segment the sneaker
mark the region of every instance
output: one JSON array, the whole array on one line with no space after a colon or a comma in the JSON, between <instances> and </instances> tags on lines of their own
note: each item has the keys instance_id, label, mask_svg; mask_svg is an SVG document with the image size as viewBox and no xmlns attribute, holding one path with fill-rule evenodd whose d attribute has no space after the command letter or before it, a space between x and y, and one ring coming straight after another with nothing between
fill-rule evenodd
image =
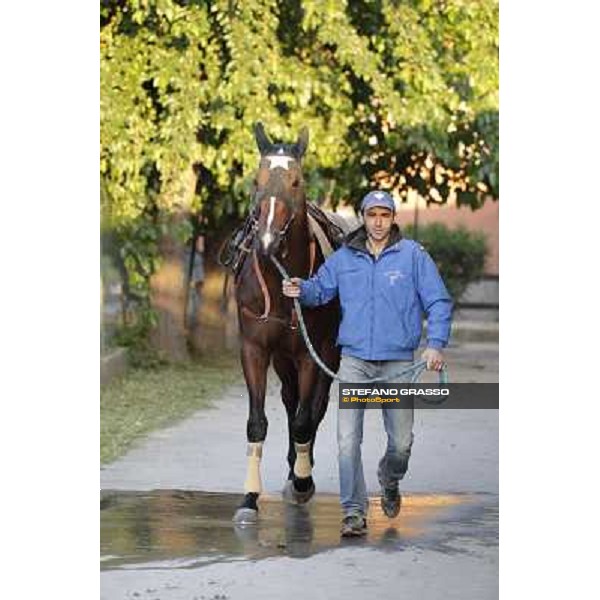
<instances>
[{"instance_id":1,"label":"sneaker","mask_svg":"<svg viewBox=\"0 0 600 600\"><path fill-rule=\"evenodd\" d=\"M381 507L385 515L389 518L394 518L399 514L401 505L401 497L397 482L394 487L388 488L382 486L381 497Z\"/></svg>"},{"instance_id":2,"label":"sneaker","mask_svg":"<svg viewBox=\"0 0 600 600\"><path fill-rule=\"evenodd\" d=\"M355 514L344 517L341 528L341 537L356 537L366 535L367 529L366 519L361 515Z\"/></svg>"}]
</instances>

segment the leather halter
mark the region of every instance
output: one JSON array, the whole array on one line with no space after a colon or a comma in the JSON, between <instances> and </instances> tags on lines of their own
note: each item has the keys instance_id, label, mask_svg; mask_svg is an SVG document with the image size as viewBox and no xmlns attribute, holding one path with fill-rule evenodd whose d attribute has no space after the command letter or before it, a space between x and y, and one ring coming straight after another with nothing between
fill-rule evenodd
<instances>
[{"instance_id":1,"label":"leather halter","mask_svg":"<svg viewBox=\"0 0 600 600\"><path fill-rule=\"evenodd\" d=\"M254 272L257 278L263 294L264 300L264 310L263 314L258 317L259 320L267 321L270 311L270 307L271 303L270 296L264 277L261 271L257 256L256 250L253 250L252 254L253 262L253 266Z\"/></svg>"},{"instance_id":2,"label":"leather halter","mask_svg":"<svg viewBox=\"0 0 600 600\"><path fill-rule=\"evenodd\" d=\"M295 217L295 214L292 212L291 216L280 230L275 232L280 238L284 238L291 224ZM259 219L252 214L250 217L252 226L252 232L255 233L258 229L259 223Z\"/></svg>"},{"instance_id":3,"label":"leather halter","mask_svg":"<svg viewBox=\"0 0 600 600\"><path fill-rule=\"evenodd\" d=\"M241 245L242 250L246 253L252 252L253 270L257 279L263 295L264 303L264 309L262 314L258 315L244 305L241 305L241 311L254 318L261 323L266 323L270 320L277 321L289 327L293 330L297 330L298 326L298 317L294 308L292 307L290 321L278 315L271 314L271 299L270 294L259 264L256 249L250 249L249 245L253 240L258 230L260 213L255 217L256 209L250 216L251 229ZM309 245L309 253L310 259L309 278L313 273L316 257L316 243L313 235L311 235ZM291 216L280 230L274 233L281 239L284 239L292 222L296 216L293 211Z\"/></svg>"}]
</instances>

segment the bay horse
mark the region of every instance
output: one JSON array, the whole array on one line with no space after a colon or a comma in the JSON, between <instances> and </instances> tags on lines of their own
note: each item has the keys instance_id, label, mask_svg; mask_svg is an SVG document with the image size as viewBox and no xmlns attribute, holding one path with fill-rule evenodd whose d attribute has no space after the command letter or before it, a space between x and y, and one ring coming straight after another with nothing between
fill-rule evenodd
<instances>
[{"instance_id":1,"label":"bay horse","mask_svg":"<svg viewBox=\"0 0 600 600\"><path fill-rule=\"evenodd\" d=\"M255 138L260 154L260 164L254 180L253 210L250 217L250 231L242 245L245 255L235 277L235 293L241 338L241 362L249 396L249 416L247 422L247 475L244 487L244 499L234 515L235 523L255 523L258 516L258 501L261 490L260 463L268 426L265 410L265 398L268 368L271 362L281 382L281 397L287 413L289 444L287 456L289 471L283 494L292 502L298 504L306 503L316 491L312 476L315 436L328 406L331 378L321 371L310 355L299 330L292 299L283 297L281 276L269 257L276 256L291 277L308 278L324 261L324 253L311 235L301 161L308 145L308 129L302 128L294 144L272 143L261 122L254 125ZM324 306L304 309L303 313L309 337L316 351L332 369L337 370L341 354L335 344L341 316L339 302L335 300Z\"/></svg>"}]
</instances>

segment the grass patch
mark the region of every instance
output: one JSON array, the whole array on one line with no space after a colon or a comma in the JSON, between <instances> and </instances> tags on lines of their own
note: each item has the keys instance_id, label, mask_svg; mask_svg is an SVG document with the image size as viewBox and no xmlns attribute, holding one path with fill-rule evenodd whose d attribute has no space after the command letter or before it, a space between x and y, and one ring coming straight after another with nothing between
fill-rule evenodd
<instances>
[{"instance_id":1,"label":"grass patch","mask_svg":"<svg viewBox=\"0 0 600 600\"><path fill-rule=\"evenodd\" d=\"M121 456L131 445L133 441L154 430L167 426L188 416L197 410L211 405L212 401L219 398L225 388L241 376L241 370L238 354L205 355L193 363L183 366L165 366L155 369L134 369L121 378L112 382L101 390L101 463L106 464Z\"/></svg>"}]
</instances>

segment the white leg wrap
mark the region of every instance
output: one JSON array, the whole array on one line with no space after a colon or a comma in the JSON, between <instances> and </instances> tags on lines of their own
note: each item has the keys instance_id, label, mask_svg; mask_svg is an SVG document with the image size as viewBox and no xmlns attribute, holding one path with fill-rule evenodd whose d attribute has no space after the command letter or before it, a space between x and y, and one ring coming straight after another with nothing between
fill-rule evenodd
<instances>
[{"instance_id":1,"label":"white leg wrap","mask_svg":"<svg viewBox=\"0 0 600 600\"><path fill-rule=\"evenodd\" d=\"M244 486L245 493L261 493L262 489L260 473L260 464L262 456L262 442L255 443L248 443L247 450L248 463L247 464L247 475Z\"/></svg>"},{"instance_id":2,"label":"white leg wrap","mask_svg":"<svg viewBox=\"0 0 600 600\"><path fill-rule=\"evenodd\" d=\"M310 461L310 442L307 443L303 444L295 443L296 457L294 468L295 477L306 478L312 475L312 467Z\"/></svg>"}]
</instances>

